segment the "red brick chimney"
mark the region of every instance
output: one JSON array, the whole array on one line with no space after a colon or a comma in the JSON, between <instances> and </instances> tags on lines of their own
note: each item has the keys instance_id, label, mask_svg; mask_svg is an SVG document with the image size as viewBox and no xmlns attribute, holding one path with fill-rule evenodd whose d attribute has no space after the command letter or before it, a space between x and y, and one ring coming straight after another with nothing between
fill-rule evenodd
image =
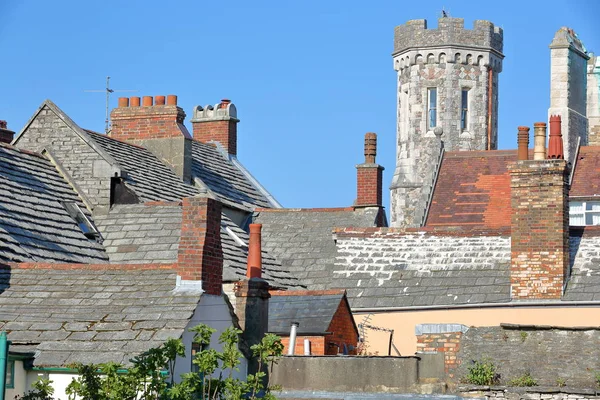
<instances>
[{"instance_id":1,"label":"red brick chimney","mask_svg":"<svg viewBox=\"0 0 600 400\"><path fill-rule=\"evenodd\" d=\"M8 129L7 126L7 122L3 120L0 120L0 142L3 143L11 143L13 139L14 135L15 132Z\"/></svg>"},{"instance_id":2,"label":"red brick chimney","mask_svg":"<svg viewBox=\"0 0 600 400\"><path fill-rule=\"evenodd\" d=\"M183 199L182 204L183 208L181 234L178 252L178 272L183 280L201 280L203 289L207 294L216 295L221 295L222 291L223 261L223 254L221 242L221 203L213 198L196 196Z\"/></svg>"},{"instance_id":3,"label":"red brick chimney","mask_svg":"<svg viewBox=\"0 0 600 400\"><path fill-rule=\"evenodd\" d=\"M364 149L365 163L356 165L357 171L357 198L354 206L360 207L373 206L382 206L382 173L385 168L375 163L377 140L377 135L374 133L366 133L365 138Z\"/></svg>"},{"instance_id":4,"label":"red brick chimney","mask_svg":"<svg viewBox=\"0 0 600 400\"><path fill-rule=\"evenodd\" d=\"M208 105L204 107L198 106L194 109L192 123L194 139L204 143L213 142L217 142L221 144L228 154L237 156L237 125L239 121L237 117L237 110L234 104L228 99L223 99L220 103L214 106Z\"/></svg>"},{"instance_id":5,"label":"red brick chimney","mask_svg":"<svg viewBox=\"0 0 600 400\"><path fill-rule=\"evenodd\" d=\"M156 155L186 182L191 180L191 165L192 161L191 148L191 136L184 125L185 113L182 108L177 106L177 96L170 95L165 98L165 96L144 96L140 107L140 97L119 98L118 107L112 110L111 115L112 128L109 134L110 137L144 147Z\"/></svg>"},{"instance_id":6,"label":"red brick chimney","mask_svg":"<svg viewBox=\"0 0 600 400\"><path fill-rule=\"evenodd\" d=\"M568 170L566 161L558 159L525 160L509 163L511 179L511 204L512 208L511 225L511 297L516 300L551 299L561 299L564 285L568 275L569 259L568 181ZM545 152L545 147L537 150L541 154ZM540 123L536 127L542 128Z\"/></svg>"},{"instance_id":7,"label":"red brick chimney","mask_svg":"<svg viewBox=\"0 0 600 400\"><path fill-rule=\"evenodd\" d=\"M250 231L248 249L247 272L246 274L247 278L261 278L262 274L262 263L261 234L262 224L249 224Z\"/></svg>"}]
</instances>

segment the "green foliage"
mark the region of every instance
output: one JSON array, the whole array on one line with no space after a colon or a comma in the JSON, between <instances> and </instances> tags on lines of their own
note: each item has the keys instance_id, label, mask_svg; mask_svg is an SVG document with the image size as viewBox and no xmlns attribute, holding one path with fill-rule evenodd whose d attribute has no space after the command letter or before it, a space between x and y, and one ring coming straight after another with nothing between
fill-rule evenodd
<instances>
[{"instance_id":1,"label":"green foliage","mask_svg":"<svg viewBox=\"0 0 600 400\"><path fill-rule=\"evenodd\" d=\"M595 378L596 384L599 388L600 386L600 371L599 371L595 373Z\"/></svg>"},{"instance_id":2,"label":"green foliage","mask_svg":"<svg viewBox=\"0 0 600 400\"><path fill-rule=\"evenodd\" d=\"M527 387L537 386L536 382L531 375L530 372L528 372L518 377L516 377L512 379L508 382L508 386Z\"/></svg>"},{"instance_id":3,"label":"green foliage","mask_svg":"<svg viewBox=\"0 0 600 400\"><path fill-rule=\"evenodd\" d=\"M243 355L238 349L240 330L230 327L220 335L219 342L222 346L221 352L208 348L212 335L217 331L203 324L190 329L194 334L193 342L200 345L202 350L195 354L192 361L199 371L182 374L180 382L176 383L174 375L176 357L185 355L185 347L181 340L170 339L160 347L151 349L142 355L133 359L131 368L124 370L119 364L111 363L96 365L86 365L78 364L70 366L80 373L67 387L66 392L70 400L217 400L235 400L263 398L269 400L276 399L272 392L280 388L269 386L267 368L271 368L282 355L283 347L280 337L267 333L260 343L250 347L258 362L258 372L247 376L246 382L233 377L233 372L238 371ZM32 391L18 399L20 400L52 400L53 389L48 379L36 382Z\"/></svg>"},{"instance_id":4,"label":"green foliage","mask_svg":"<svg viewBox=\"0 0 600 400\"><path fill-rule=\"evenodd\" d=\"M479 360L473 360L472 365L468 367L468 373L466 377L466 381L471 384L480 385L492 385L498 383L500 377L497 372L497 368L491 360L487 359L483 359Z\"/></svg>"},{"instance_id":5,"label":"green foliage","mask_svg":"<svg viewBox=\"0 0 600 400\"><path fill-rule=\"evenodd\" d=\"M521 331L520 334L522 343L523 341L524 343L527 338L528 336L528 333L524 331Z\"/></svg>"},{"instance_id":6,"label":"green foliage","mask_svg":"<svg viewBox=\"0 0 600 400\"><path fill-rule=\"evenodd\" d=\"M560 387L565 387L566 385L566 380L563 378L557 378L556 381L557 386Z\"/></svg>"}]
</instances>

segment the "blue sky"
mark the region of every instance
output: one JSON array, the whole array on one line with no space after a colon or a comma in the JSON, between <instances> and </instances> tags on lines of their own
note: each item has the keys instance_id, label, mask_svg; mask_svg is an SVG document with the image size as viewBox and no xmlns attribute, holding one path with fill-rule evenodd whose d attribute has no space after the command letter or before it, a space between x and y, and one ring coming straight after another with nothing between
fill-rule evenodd
<instances>
[{"instance_id":1,"label":"blue sky","mask_svg":"<svg viewBox=\"0 0 600 400\"><path fill-rule=\"evenodd\" d=\"M391 57L394 27L411 19L424 18L434 28L443 7L454 17L462 17L469 28L475 19L487 19L504 28L504 66L500 77L499 148L516 148L516 127L546 120L549 98L549 43L560 26L573 27L588 49L600 53L600 0L541 1L371 1L240 1L161 1L147 0L65 1L0 0L0 48L2 53L1 74L0 119L7 120L10 128L18 132L45 98L51 99L82 127L103 131L105 102L103 93L87 93L85 89L102 89L109 74L114 89L137 89L136 96L176 94L189 119L194 105L216 104L221 98L230 98L237 105L239 117L238 156L245 165L285 207L330 207L351 205L355 198L356 164L362 162L363 133L378 132L378 162L384 166L384 200L389 205L389 188L395 164L396 79ZM110 108L116 106L117 96L113 95Z\"/></svg>"}]
</instances>

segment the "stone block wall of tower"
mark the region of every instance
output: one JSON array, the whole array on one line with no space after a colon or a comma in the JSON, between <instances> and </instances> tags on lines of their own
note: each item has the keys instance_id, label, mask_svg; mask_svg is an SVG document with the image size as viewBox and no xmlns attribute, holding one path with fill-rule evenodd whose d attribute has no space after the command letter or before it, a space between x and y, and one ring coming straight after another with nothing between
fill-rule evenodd
<instances>
[{"instance_id":1,"label":"stone block wall of tower","mask_svg":"<svg viewBox=\"0 0 600 400\"><path fill-rule=\"evenodd\" d=\"M600 146L600 57L592 55L588 61L587 80L587 106L588 128L588 143L592 146Z\"/></svg>"},{"instance_id":2,"label":"stone block wall of tower","mask_svg":"<svg viewBox=\"0 0 600 400\"><path fill-rule=\"evenodd\" d=\"M397 133L396 167L391 188L391 214L392 226L419 226L426 208L428 199L435 177L441 144L436 138L441 138L444 150L482 150L497 148L498 76L502 69L503 31L488 21L475 21L473 29L464 29L464 19L445 17L438 20L438 29L427 29L427 20L414 20L395 28L394 55L394 67L398 74ZM435 116L432 124L432 108ZM433 101L431 90L435 90Z\"/></svg>"}]
</instances>

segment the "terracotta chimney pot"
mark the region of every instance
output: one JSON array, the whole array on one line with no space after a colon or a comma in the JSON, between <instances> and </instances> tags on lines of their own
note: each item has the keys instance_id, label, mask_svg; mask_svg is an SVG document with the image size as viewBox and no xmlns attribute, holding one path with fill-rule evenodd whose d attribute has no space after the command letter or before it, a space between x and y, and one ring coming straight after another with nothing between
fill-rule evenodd
<instances>
[{"instance_id":1,"label":"terracotta chimney pot","mask_svg":"<svg viewBox=\"0 0 600 400\"><path fill-rule=\"evenodd\" d=\"M530 128L526 126L518 126L518 135L517 139L518 145L518 155L517 160L528 160L529 134Z\"/></svg>"},{"instance_id":2,"label":"terracotta chimney pot","mask_svg":"<svg viewBox=\"0 0 600 400\"><path fill-rule=\"evenodd\" d=\"M167 105L177 105L177 99L178 99L176 95L168 95L167 98Z\"/></svg>"},{"instance_id":3,"label":"terracotta chimney pot","mask_svg":"<svg viewBox=\"0 0 600 400\"><path fill-rule=\"evenodd\" d=\"M165 96L156 96L155 99L155 105L165 105Z\"/></svg>"},{"instance_id":4,"label":"terracotta chimney pot","mask_svg":"<svg viewBox=\"0 0 600 400\"><path fill-rule=\"evenodd\" d=\"M142 105L145 107L152 106L153 104L153 97L151 96L144 96L142 101Z\"/></svg>"},{"instance_id":5,"label":"terracotta chimney pot","mask_svg":"<svg viewBox=\"0 0 600 400\"><path fill-rule=\"evenodd\" d=\"M130 106L133 107L139 107L140 105L140 97L131 97L130 100Z\"/></svg>"},{"instance_id":6,"label":"terracotta chimney pot","mask_svg":"<svg viewBox=\"0 0 600 400\"><path fill-rule=\"evenodd\" d=\"M129 107L129 98L125 97L120 97L118 100L118 107L121 108L125 107Z\"/></svg>"},{"instance_id":7,"label":"terracotta chimney pot","mask_svg":"<svg viewBox=\"0 0 600 400\"><path fill-rule=\"evenodd\" d=\"M552 115L550 118L550 133L548 151L548 159L564 159L564 153L562 136L561 129L561 123L562 123L560 115Z\"/></svg>"},{"instance_id":8,"label":"terracotta chimney pot","mask_svg":"<svg viewBox=\"0 0 600 400\"><path fill-rule=\"evenodd\" d=\"M546 126L547 126L545 122L535 122L534 125L534 160L542 160L546 159Z\"/></svg>"},{"instance_id":9,"label":"terracotta chimney pot","mask_svg":"<svg viewBox=\"0 0 600 400\"><path fill-rule=\"evenodd\" d=\"M247 271L246 276L249 278L261 278L262 272L262 259L261 238L261 234L262 224L249 224L250 234L248 248L248 252Z\"/></svg>"}]
</instances>

